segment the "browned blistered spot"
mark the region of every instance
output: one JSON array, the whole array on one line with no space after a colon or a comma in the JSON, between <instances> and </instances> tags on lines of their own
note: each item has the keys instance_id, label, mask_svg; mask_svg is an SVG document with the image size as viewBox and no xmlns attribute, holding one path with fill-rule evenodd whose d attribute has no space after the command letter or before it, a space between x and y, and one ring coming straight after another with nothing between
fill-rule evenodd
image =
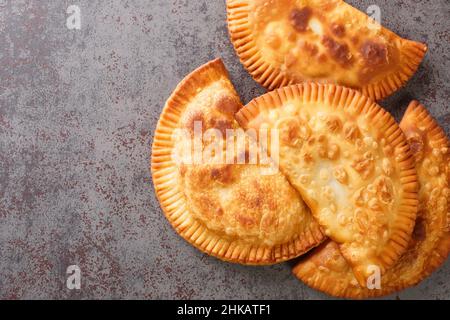
<instances>
[{"instance_id":1,"label":"browned blistered spot","mask_svg":"<svg viewBox=\"0 0 450 320\"><path fill-rule=\"evenodd\" d=\"M298 121L297 121L293 119L283 121L281 126L279 126L280 134L280 139L285 143L290 146L296 146L300 138L300 129Z\"/></svg>"},{"instance_id":2,"label":"browned blistered spot","mask_svg":"<svg viewBox=\"0 0 450 320\"><path fill-rule=\"evenodd\" d=\"M326 63L328 59L327 55L324 53L323 53L319 55L318 58L319 63Z\"/></svg>"},{"instance_id":3,"label":"browned blistered spot","mask_svg":"<svg viewBox=\"0 0 450 320\"><path fill-rule=\"evenodd\" d=\"M222 137L226 137L226 130L229 129L233 129L233 122L227 119L214 119L212 122L212 126L213 128L218 130L222 133Z\"/></svg>"},{"instance_id":4,"label":"browned blistered spot","mask_svg":"<svg viewBox=\"0 0 450 320\"><path fill-rule=\"evenodd\" d=\"M416 162L421 161L423 157L424 145L423 139L418 135L414 136L412 136L408 138L408 142L410 149L414 155Z\"/></svg>"},{"instance_id":5,"label":"browned blistered spot","mask_svg":"<svg viewBox=\"0 0 450 320\"><path fill-rule=\"evenodd\" d=\"M358 211L358 208L355 212L355 217L356 219L359 232L363 233L367 232L367 231L369 227L369 220L368 216L366 212L360 209Z\"/></svg>"},{"instance_id":6,"label":"browned blistered spot","mask_svg":"<svg viewBox=\"0 0 450 320\"><path fill-rule=\"evenodd\" d=\"M323 3L319 4L321 11L331 11L335 9L338 4L338 2L336 1L323 1L321 2Z\"/></svg>"},{"instance_id":7,"label":"browned blistered spot","mask_svg":"<svg viewBox=\"0 0 450 320\"><path fill-rule=\"evenodd\" d=\"M263 204L263 200L262 195L256 195L247 199L248 203L247 201L249 207L254 209L258 209L262 208Z\"/></svg>"},{"instance_id":8,"label":"browned blistered spot","mask_svg":"<svg viewBox=\"0 0 450 320\"><path fill-rule=\"evenodd\" d=\"M318 47L313 43L307 42L305 41L300 44L300 47L312 57L316 56L318 53Z\"/></svg>"},{"instance_id":9,"label":"browned blistered spot","mask_svg":"<svg viewBox=\"0 0 450 320\"><path fill-rule=\"evenodd\" d=\"M251 185L244 186L242 187L243 191L240 197L241 202L246 204L246 207L250 209L256 209L250 211L257 212L262 212L261 210L267 211L267 209L272 210L276 210L278 206L277 207L277 202L271 194L273 191L273 185L262 180L256 180L256 179L252 181Z\"/></svg>"},{"instance_id":10,"label":"browned blistered spot","mask_svg":"<svg viewBox=\"0 0 450 320\"><path fill-rule=\"evenodd\" d=\"M240 213L237 213L235 216L237 221L242 225L245 226L250 227L254 225L255 225L256 222L254 218L250 217Z\"/></svg>"},{"instance_id":11,"label":"browned blistered spot","mask_svg":"<svg viewBox=\"0 0 450 320\"><path fill-rule=\"evenodd\" d=\"M295 31L289 31L287 38L289 40L287 41L294 42L297 40L297 35Z\"/></svg>"},{"instance_id":12,"label":"browned blistered spot","mask_svg":"<svg viewBox=\"0 0 450 320\"><path fill-rule=\"evenodd\" d=\"M359 38L357 36L353 36L352 38L351 36L351 42L355 45L357 45L359 42Z\"/></svg>"},{"instance_id":13,"label":"browned blistered spot","mask_svg":"<svg viewBox=\"0 0 450 320\"><path fill-rule=\"evenodd\" d=\"M368 196L367 192L364 187L362 187L354 193L353 197L354 201L355 204L360 207L363 207L368 200Z\"/></svg>"},{"instance_id":14,"label":"browned blistered spot","mask_svg":"<svg viewBox=\"0 0 450 320\"><path fill-rule=\"evenodd\" d=\"M205 130L204 125L204 116L202 112L200 111L195 111L188 115L187 120L185 124L185 128L187 128L192 134L194 131L194 126L196 122L200 122L201 123L202 131L204 131Z\"/></svg>"},{"instance_id":15,"label":"browned blistered spot","mask_svg":"<svg viewBox=\"0 0 450 320\"><path fill-rule=\"evenodd\" d=\"M416 221L413 233L413 239L417 241L422 241L425 239L426 235L425 221L424 220L422 217L418 217L416 220Z\"/></svg>"},{"instance_id":16,"label":"browned blistered spot","mask_svg":"<svg viewBox=\"0 0 450 320\"><path fill-rule=\"evenodd\" d=\"M299 32L305 32L307 29L309 20L312 16L312 12L311 8L307 7L303 7L305 8L299 9L296 8L291 11L289 18L290 21L295 30Z\"/></svg>"},{"instance_id":17,"label":"browned blistered spot","mask_svg":"<svg viewBox=\"0 0 450 320\"><path fill-rule=\"evenodd\" d=\"M337 37L342 38L344 35L345 37L345 26L337 23L333 23L331 26L331 30L333 34Z\"/></svg>"},{"instance_id":18,"label":"browned blistered spot","mask_svg":"<svg viewBox=\"0 0 450 320\"><path fill-rule=\"evenodd\" d=\"M339 155L340 150L339 146L333 143L329 144L327 143L327 139L326 135L320 135L318 138L318 143L320 144L318 147L318 153L321 158L327 158L331 160L336 160Z\"/></svg>"},{"instance_id":19,"label":"browned blistered spot","mask_svg":"<svg viewBox=\"0 0 450 320\"><path fill-rule=\"evenodd\" d=\"M387 58L388 53L386 45L378 43L371 41L366 41L361 47L360 51L367 65L372 66L379 66L385 64L388 60L388 56Z\"/></svg>"},{"instance_id":20,"label":"browned blistered spot","mask_svg":"<svg viewBox=\"0 0 450 320\"><path fill-rule=\"evenodd\" d=\"M328 51L332 58L342 66L346 67L350 65L351 65L352 59L349 49L349 48L346 43L341 43L337 42L333 39L327 35L323 35L322 42L324 46L328 49Z\"/></svg>"},{"instance_id":21,"label":"browned blistered spot","mask_svg":"<svg viewBox=\"0 0 450 320\"><path fill-rule=\"evenodd\" d=\"M336 144L331 144L328 146L327 155L328 159L332 160L336 160L339 156L340 152L340 149L338 145Z\"/></svg>"},{"instance_id":22,"label":"browned blistered spot","mask_svg":"<svg viewBox=\"0 0 450 320\"><path fill-rule=\"evenodd\" d=\"M327 142L327 136L323 134L320 134L317 139L319 143L324 144Z\"/></svg>"},{"instance_id":23,"label":"browned blistered spot","mask_svg":"<svg viewBox=\"0 0 450 320\"><path fill-rule=\"evenodd\" d=\"M260 210L265 204L264 200L268 200L267 194L269 191L264 189L262 185L256 180L253 180L251 185L243 187L239 190L239 195L238 197L240 202L246 205L246 208Z\"/></svg>"},{"instance_id":24,"label":"browned blistered spot","mask_svg":"<svg viewBox=\"0 0 450 320\"><path fill-rule=\"evenodd\" d=\"M269 209L274 211L278 208L277 201L272 197L268 197L267 204Z\"/></svg>"},{"instance_id":25,"label":"browned blistered spot","mask_svg":"<svg viewBox=\"0 0 450 320\"><path fill-rule=\"evenodd\" d=\"M217 110L227 115L235 116L233 115L240 109L240 105L236 100L235 98L228 95L222 95L217 98L217 99L214 105Z\"/></svg>"},{"instance_id":26,"label":"browned blistered spot","mask_svg":"<svg viewBox=\"0 0 450 320\"><path fill-rule=\"evenodd\" d=\"M393 200L394 195L393 194L393 187L390 179L386 177L382 176L377 179L374 183L376 188L376 192L379 199L382 203L387 204L391 203Z\"/></svg>"},{"instance_id":27,"label":"browned blistered spot","mask_svg":"<svg viewBox=\"0 0 450 320\"><path fill-rule=\"evenodd\" d=\"M318 148L318 153L321 158L327 158L327 150L326 145L320 145Z\"/></svg>"},{"instance_id":28,"label":"browned blistered spot","mask_svg":"<svg viewBox=\"0 0 450 320\"><path fill-rule=\"evenodd\" d=\"M351 123L347 123L344 127L344 138L350 141L355 141L360 136L360 132L358 126L355 124Z\"/></svg>"},{"instance_id":29,"label":"browned blistered spot","mask_svg":"<svg viewBox=\"0 0 450 320\"><path fill-rule=\"evenodd\" d=\"M232 173L233 166L231 165L224 165L224 166L216 168L211 169L210 175L211 179L220 183L225 184L231 183L233 180L233 171Z\"/></svg>"},{"instance_id":30,"label":"browned blistered spot","mask_svg":"<svg viewBox=\"0 0 450 320\"><path fill-rule=\"evenodd\" d=\"M220 207L216 209L216 216L223 216L224 212L222 208Z\"/></svg>"},{"instance_id":31,"label":"browned blistered spot","mask_svg":"<svg viewBox=\"0 0 450 320\"><path fill-rule=\"evenodd\" d=\"M199 200L199 206L204 210L201 210L202 214L208 218L212 218L214 217L214 213L216 210L217 203L209 197L207 196L200 196L198 200Z\"/></svg>"},{"instance_id":32,"label":"browned blistered spot","mask_svg":"<svg viewBox=\"0 0 450 320\"><path fill-rule=\"evenodd\" d=\"M331 133L336 133L340 131L342 127L342 123L340 119L336 116L331 116L326 120L326 124Z\"/></svg>"},{"instance_id":33,"label":"browned blistered spot","mask_svg":"<svg viewBox=\"0 0 450 320\"><path fill-rule=\"evenodd\" d=\"M209 186L211 183L211 179L210 170L208 167L198 166L193 166L195 167L190 167L190 171L186 171L185 175L189 178L185 181L189 181L189 182L193 187L198 188L203 188Z\"/></svg>"},{"instance_id":34,"label":"browned blistered spot","mask_svg":"<svg viewBox=\"0 0 450 320\"><path fill-rule=\"evenodd\" d=\"M344 167L340 166L337 167L333 169L333 176L334 176L336 180L342 184L346 184L348 180L348 176L346 171L345 171Z\"/></svg>"},{"instance_id":35,"label":"browned blistered spot","mask_svg":"<svg viewBox=\"0 0 450 320\"><path fill-rule=\"evenodd\" d=\"M351 167L354 169L361 175L364 180L368 178L370 174L374 171L374 164L373 159L368 158L363 156L359 156L352 162Z\"/></svg>"},{"instance_id":36,"label":"browned blistered spot","mask_svg":"<svg viewBox=\"0 0 450 320\"><path fill-rule=\"evenodd\" d=\"M314 161L314 157L309 153L304 153L303 155L303 159L305 163L313 163Z\"/></svg>"}]
</instances>

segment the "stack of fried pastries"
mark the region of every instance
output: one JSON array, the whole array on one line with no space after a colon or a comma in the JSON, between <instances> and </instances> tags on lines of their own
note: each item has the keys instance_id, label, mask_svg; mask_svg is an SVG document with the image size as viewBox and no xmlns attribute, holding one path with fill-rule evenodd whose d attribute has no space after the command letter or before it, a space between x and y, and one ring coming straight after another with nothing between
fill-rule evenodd
<instances>
[{"instance_id":1,"label":"stack of fried pastries","mask_svg":"<svg viewBox=\"0 0 450 320\"><path fill-rule=\"evenodd\" d=\"M311 287L337 297L360 298L383 296L416 284L436 270L446 259L450 251L449 139L421 103L412 101L399 125L390 114L375 102L399 89L419 66L426 49L424 45L401 38L381 26L375 28L367 16L342 1L304 0L228 0L227 4L230 35L241 61L258 82L270 89L279 88L255 99L243 107L221 59L211 61L192 72L177 86L164 107L156 129L152 149L151 167L156 195L169 222L184 239L202 251L225 261L250 265L274 264L301 256L293 270L294 275Z\"/></svg>"}]
</instances>

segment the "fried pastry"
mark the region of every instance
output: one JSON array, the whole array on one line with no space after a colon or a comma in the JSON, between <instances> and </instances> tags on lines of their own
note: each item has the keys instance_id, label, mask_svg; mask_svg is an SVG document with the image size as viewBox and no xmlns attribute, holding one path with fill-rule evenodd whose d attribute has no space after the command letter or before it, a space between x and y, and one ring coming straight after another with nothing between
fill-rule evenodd
<instances>
[{"instance_id":1,"label":"fried pastry","mask_svg":"<svg viewBox=\"0 0 450 320\"><path fill-rule=\"evenodd\" d=\"M222 145L228 137L227 131L240 128L233 116L242 106L238 96L230 81L226 70L221 60L217 59L206 64L194 71L181 82L167 101L157 126L152 151L151 167L155 191L167 218L175 229L183 238L202 251L227 261L245 264L272 264L293 258L320 244L325 238L319 226L297 192L280 172L270 174L262 174L263 164L241 164L216 161L221 149L210 148L214 144ZM191 151L190 142L200 144L201 154L200 161L191 160L183 153L188 145ZM246 136L247 143L236 145L236 156L249 152L250 138ZM204 151L211 149L212 161L205 161ZM209 129L218 135L205 138ZM195 130L200 130L200 136L194 136Z\"/></svg>"},{"instance_id":2,"label":"fried pastry","mask_svg":"<svg viewBox=\"0 0 450 320\"><path fill-rule=\"evenodd\" d=\"M307 83L280 88L253 100L236 114L236 118L243 128L279 130L279 166L290 182L300 193L327 236L337 242L343 255L353 269L359 283L364 286L375 265L382 273L396 262L405 249L411 237L417 210L417 180L414 162L405 138L395 121L386 111L357 91L343 87L327 84Z\"/></svg>"},{"instance_id":3,"label":"fried pastry","mask_svg":"<svg viewBox=\"0 0 450 320\"><path fill-rule=\"evenodd\" d=\"M401 88L415 72L423 59L427 48L424 44L404 39L380 25L367 15L341 0L227 0L227 13L230 38L241 61L257 82L270 90L291 84L306 81L324 82L347 86L361 91L366 95L376 100L384 98Z\"/></svg>"},{"instance_id":4,"label":"fried pastry","mask_svg":"<svg viewBox=\"0 0 450 320\"><path fill-rule=\"evenodd\" d=\"M450 172L449 149L450 143L444 132L430 115L424 107L414 100L407 110L400 125L408 140L410 147L414 154L420 187L419 194L419 209L413 235L407 250L396 264L381 277L381 288L370 290L359 286L350 267L342 256L336 243L329 241L302 258L293 270L295 275L311 287L339 297L362 298L387 295L417 284L438 268L447 259L450 249L450 208L449 204L450 194L449 184Z\"/></svg>"}]
</instances>

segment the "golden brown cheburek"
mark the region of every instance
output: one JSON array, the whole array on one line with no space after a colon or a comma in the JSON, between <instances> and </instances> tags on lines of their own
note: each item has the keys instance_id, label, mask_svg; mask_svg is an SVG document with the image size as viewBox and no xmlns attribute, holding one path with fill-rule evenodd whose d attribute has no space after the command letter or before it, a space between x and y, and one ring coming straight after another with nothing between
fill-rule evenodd
<instances>
[{"instance_id":1,"label":"golden brown cheburek","mask_svg":"<svg viewBox=\"0 0 450 320\"><path fill-rule=\"evenodd\" d=\"M424 44L404 39L377 23L362 12L340 0L227 0L228 23L231 40L243 64L256 80L270 90L287 85L307 81L323 82L344 85L361 91L366 95L376 100L384 98L401 88L415 72L422 60L427 49Z\"/></svg>"},{"instance_id":2,"label":"golden brown cheburek","mask_svg":"<svg viewBox=\"0 0 450 320\"><path fill-rule=\"evenodd\" d=\"M309 210L296 192L280 172L269 175L262 175L261 164L240 164L209 161L189 159L184 152L187 145L197 139L192 135L196 128L201 131L201 150L205 152L214 143L224 142L227 130L239 128L233 116L242 106L221 60L217 59L206 64L194 71L181 82L167 101L157 126L152 151L151 169L156 193L165 214L172 225L183 238L202 251L227 261L245 264L272 264L293 258L318 245L325 239L318 224L313 220ZM243 146L236 144L236 155L248 152L248 144ZM224 135L214 136L209 140L206 136L209 129L213 129ZM221 150L212 148L211 155L216 151Z\"/></svg>"},{"instance_id":3,"label":"golden brown cheburek","mask_svg":"<svg viewBox=\"0 0 450 320\"><path fill-rule=\"evenodd\" d=\"M373 266L377 266L382 273L396 262L406 248L411 237L417 210L417 178L413 160L404 135L395 121L386 111L357 91L334 85L308 83L281 88L253 100L236 114L236 118L243 128L279 130L279 167L294 187L298 190L327 235L339 244L340 250L353 269L359 283L365 285Z\"/></svg>"},{"instance_id":4,"label":"golden brown cheburek","mask_svg":"<svg viewBox=\"0 0 450 320\"><path fill-rule=\"evenodd\" d=\"M449 254L450 248L450 208L449 204L450 194L449 184L450 174L449 148L450 143L444 132L423 106L414 100L407 110L401 122L400 126L407 138L415 157L417 171L420 185L419 196L419 209L413 236L405 253L395 265L387 271L381 279L381 289L368 290L359 286L350 267L342 256L336 243L328 241L302 258L300 263L293 269L293 273L309 286L334 296L353 298L363 298L387 295L417 284L429 275L445 262Z\"/></svg>"}]
</instances>

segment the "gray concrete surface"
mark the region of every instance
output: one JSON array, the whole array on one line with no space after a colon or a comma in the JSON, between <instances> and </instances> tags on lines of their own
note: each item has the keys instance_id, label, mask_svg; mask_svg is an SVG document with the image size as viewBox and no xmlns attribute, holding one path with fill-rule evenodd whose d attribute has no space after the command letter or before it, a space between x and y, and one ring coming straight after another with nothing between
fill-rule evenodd
<instances>
[{"instance_id":1,"label":"gray concrete surface","mask_svg":"<svg viewBox=\"0 0 450 320\"><path fill-rule=\"evenodd\" d=\"M218 56L223 58L244 102L264 92L242 68L227 37L224 0L130 0L74 1L0 0L0 299L69 298L153 298L186 299L190 298L321 299L327 297L308 288L291 276L289 263L268 267L246 267L224 263L202 254L176 235L162 214L154 194L148 167L153 131L165 100L179 81L194 68ZM430 50L420 70L406 88L383 103L398 118L413 97L427 105L448 133L450 125L449 94L450 5L447 0L349 1L362 10L375 3L381 7L383 23L403 36L427 42ZM445 266L417 287L403 292L391 298L450 299L450 265L447 261ZM82 272L82 290L68 290L65 285L67 265L78 264ZM67 30L66 25L66 8L73 3L81 8L82 30Z\"/></svg>"}]
</instances>

